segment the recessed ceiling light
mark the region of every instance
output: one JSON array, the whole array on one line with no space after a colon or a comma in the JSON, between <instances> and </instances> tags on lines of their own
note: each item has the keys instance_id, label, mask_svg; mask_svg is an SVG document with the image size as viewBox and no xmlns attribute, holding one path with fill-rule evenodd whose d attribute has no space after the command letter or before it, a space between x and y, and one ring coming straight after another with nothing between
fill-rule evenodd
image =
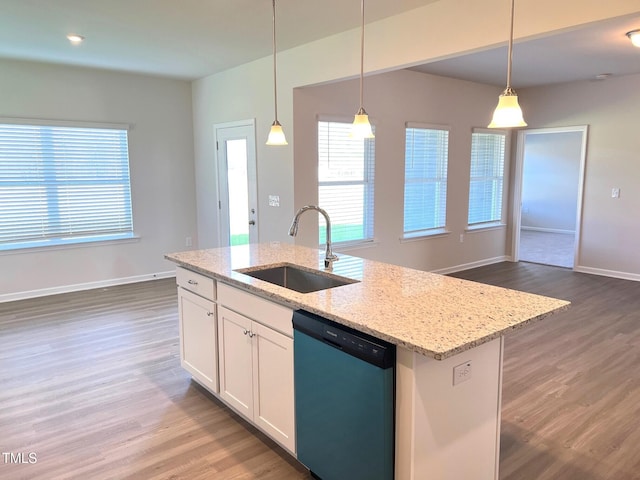
<instances>
[{"instance_id":1,"label":"recessed ceiling light","mask_svg":"<svg viewBox=\"0 0 640 480\"><path fill-rule=\"evenodd\" d=\"M631 41L634 46L639 47L640 47L640 29L636 29L628 32L626 34Z\"/></svg>"},{"instance_id":2,"label":"recessed ceiling light","mask_svg":"<svg viewBox=\"0 0 640 480\"><path fill-rule=\"evenodd\" d=\"M599 74L594 77L597 80L601 80L599 81L605 80L612 76L612 74L610 73L603 73Z\"/></svg>"},{"instance_id":3,"label":"recessed ceiling light","mask_svg":"<svg viewBox=\"0 0 640 480\"><path fill-rule=\"evenodd\" d=\"M76 34L69 34L68 33L67 38L72 44L79 44L83 42L85 38L86 37Z\"/></svg>"}]
</instances>

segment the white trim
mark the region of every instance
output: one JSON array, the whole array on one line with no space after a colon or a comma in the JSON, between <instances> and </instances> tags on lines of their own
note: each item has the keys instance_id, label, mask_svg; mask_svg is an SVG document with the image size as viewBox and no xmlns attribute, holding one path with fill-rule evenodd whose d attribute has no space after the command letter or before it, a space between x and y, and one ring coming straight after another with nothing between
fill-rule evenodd
<instances>
[{"instance_id":1,"label":"white trim","mask_svg":"<svg viewBox=\"0 0 640 480\"><path fill-rule=\"evenodd\" d=\"M129 236L103 235L92 237L72 237L65 240L55 239L48 243L36 244L39 242L23 242L22 245L14 248L6 248L6 245L0 245L0 256L9 255L22 254L26 253L30 254L40 252L90 247L95 247L107 245L139 242L141 238L139 235L133 234ZM14 245L21 245L18 242Z\"/></svg>"},{"instance_id":2,"label":"white trim","mask_svg":"<svg viewBox=\"0 0 640 480\"><path fill-rule=\"evenodd\" d=\"M477 261L450 267L447 267L442 269L432 270L431 273L435 273L444 275L471 269L503 262L510 261L510 257L506 256L500 256L498 257L489 258Z\"/></svg>"},{"instance_id":3,"label":"white trim","mask_svg":"<svg viewBox=\"0 0 640 480\"><path fill-rule=\"evenodd\" d=\"M451 132L452 127L448 125L417 122L412 122L410 121L405 123L405 129L408 128L420 129L441 130Z\"/></svg>"},{"instance_id":4,"label":"white trim","mask_svg":"<svg viewBox=\"0 0 640 480\"><path fill-rule=\"evenodd\" d=\"M88 121L73 121L44 119L26 118L12 117L4 117L0 116L0 123L5 124L30 125L39 126L58 126L69 127L92 128L109 129L126 130L130 130L133 128L131 124L117 123L90 122Z\"/></svg>"},{"instance_id":5,"label":"white trim","mask_svg":"<svg viewBox=\"0 0 640 480\"><path fill-rule=\"evenodd\" d=\"M446 236L453 233L445 227L441 228L437 228L426 230L422 230L414 232L405 233L403 237L400 237L399 241L402 243L410 242L432 238Z\"/></svg>"},{"instance_id":6,"label":"white trim","mask_svg":"<svg viewBox=\"0 0 640 480\"><path fill-rule=\"evenodd\" d=\"M66 285L61 286L21 292L0 295L0 303L34 298L64 293L76 292L81 291L140 282L175 277L176 273L174 269L170 271L125 277L78 284Z\"/></svg>"},{"instance_id":7,"label":"white trim","mask_svg":"<svg viewBox=\"0 0 640 480\"><path fill-rule=\"evenodd\" d=\"M480 223L469 225L465 228L465 232L468 233L487 231L506 228L507 226L506 224L500 221L494 222L488 222Z\"/></svg>"},{"instance_id":8,"label":"white trim","mask_svg":"<svg viewBox=\"0 0 640 480\"><path fill-rule=\"evenodd\" d=\"M537 227L527 226L521 226L521 230L534 231L547 233L551 233L566 234L575 235L575 230L556 229L550 228Z\"/></svg>"},{"instance_id":9,"label":"white trim","mask_svg":"<svg viewBox=\"0 0 640 480\"><path fill-rule=\"evenodd\" d=\"M512 199L512 223L513 227L512 236L512 261L519 261L519 251L522 208L522 192L524 153L525 136L529 135L572 132L582 132L582 139L580 159L577 200L576 225L574 245L574 255L573 268L576 272L579 264L581 231L582 221L582 208L584 201L584 181L585 177L588 133L588 125L519 130L517 134L516 159L515 160L516 168L514 178L514 189Z\"/></svg>"},{"instance_id":10,"label":"white trim","mask_svg":"<svg viewBox=\"0 0 640 480\"><path fill-rule=\"evenodd\" d=\"M640 281L640 274L616 271L612 270L602 269L591 267L579 266L574 267L574 271L581 273L590 274L609 277L627 280L636 281Z\"/></svg>"}]
</instances>

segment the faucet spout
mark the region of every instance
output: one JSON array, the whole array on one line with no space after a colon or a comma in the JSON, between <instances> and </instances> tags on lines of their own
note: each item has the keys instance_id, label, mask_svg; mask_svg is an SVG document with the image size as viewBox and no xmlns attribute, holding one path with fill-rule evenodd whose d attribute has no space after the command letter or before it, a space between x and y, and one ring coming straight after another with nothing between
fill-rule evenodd
<instances>
[{"instance_id":1,"label":"faucet spout","mask_svg":"<svg viewBox=\"0 0 640 480\"><path fill-rule=\"evenodd\" d=\"M326 248L324 264L326 269L331 269L333 262L339 259L332 251L331 234L331 222L328 213L323 209L314 205L305 205L296 212L289 231L289 235L293 237L297 236L300 215L309 210L314 210L324 216L326 223Z\"/></svg>"}]
</instances>

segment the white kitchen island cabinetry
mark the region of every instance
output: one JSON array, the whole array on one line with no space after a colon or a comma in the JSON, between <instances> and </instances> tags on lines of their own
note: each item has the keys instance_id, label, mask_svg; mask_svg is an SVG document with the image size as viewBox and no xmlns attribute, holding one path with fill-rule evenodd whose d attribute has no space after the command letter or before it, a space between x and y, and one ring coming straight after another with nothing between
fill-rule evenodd
<instances>
[{"instance_id":1,"label":"white kitchen island cabinetry","mask_svg":"<svg viewBox=\"0 0 640 480\"><path fill-rule=\"evenodd\" d=\"M212 279L179 267L177 273L180 341L180 354L181 366L190 373L195 380L213 393L218 393L218 369L217 334L215 296L215 283Z\"/></svg>"},{"instance_id":2,"label":"white kitchen island cabinetry","mask_svg":"<svg viewBox=\"0 0 640 480\"><path fill-rule=\"evenodd\" d=\"M295 453L295 423L293 365L292 310L223 284L219 284L218 313L219 366L220 380L220 395L223 400L290 451Z\"/></svg>"}]
</instances>

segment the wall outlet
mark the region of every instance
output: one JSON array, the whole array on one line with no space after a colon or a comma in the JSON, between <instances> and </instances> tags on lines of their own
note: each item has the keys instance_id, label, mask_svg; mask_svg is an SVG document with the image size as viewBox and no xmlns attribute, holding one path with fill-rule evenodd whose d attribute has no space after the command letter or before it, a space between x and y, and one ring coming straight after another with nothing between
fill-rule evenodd
<instances>
[{"instance_id":1,"label":"wall outlet","mask_svg":"<svg viewBox=\"0 0 640 480\"><path fill-rule=\"evenodd\" d=\"M620 196L620 188L612 188L611 195L612 198L619 198Z\"/></svg>"},{"instance_id":2,"label":"wall outlet","mask_svg":"<svg viewBox=\"0 0 640 480\"><path fill-rule=\"evenodd\" d=\"M188 236L185 239L185 246L187 247L191 247L192 245L192 237Z\"/></svg>"},{"instance_id":3,"label":"wall outlet","mask_svg":"<svg viewBox=\"0 0 640 480\"><path fill-rule=\"evenodd\" d=\"M453 368L453 384L454 386L459 384L470 379L472 375L472 364L470 360Z\"/></svg>"},{"instance_id":4,"label":"wall outlet","mask_svg":"<svg viewBox=\"0 0 640 480\"><path fill-rule=\"evenodd\" d=\"M459 242L462 243L464 242L464 234L460 234L459 238Z\"/></svg>"}]
</instances>

